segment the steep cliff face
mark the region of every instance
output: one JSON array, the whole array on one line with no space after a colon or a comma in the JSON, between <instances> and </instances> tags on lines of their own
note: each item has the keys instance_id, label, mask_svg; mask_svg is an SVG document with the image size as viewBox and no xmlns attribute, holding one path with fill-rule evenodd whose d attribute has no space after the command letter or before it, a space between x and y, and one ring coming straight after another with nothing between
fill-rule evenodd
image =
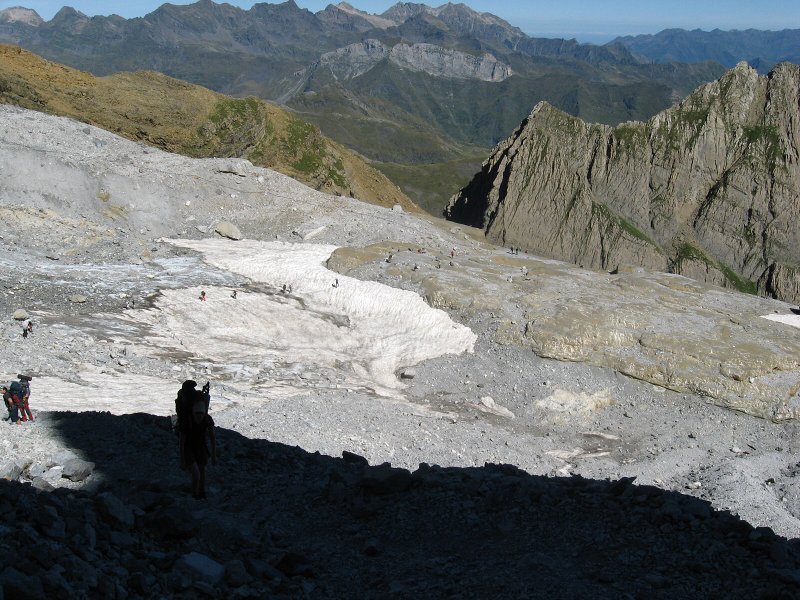
<instances>
[{"instance_id":1,"label":"steep cliff face","mask_svg":"<svg viewBox=\"0 0 800 600\"><path fill-rule=\"evenodd\" d=\"M452 198L446 212L448 218L484 228L491 240L594 268L613 269L628 264L669 271L750 292L757 292L794 302L800 301L800 153L800 66L787 63L779 65L765 78L742 62L717 81L701 87L680 103L645 122L627 122L615 128L586 123L541 102L511 137L499 145L470 184Z\"/></svg>"},{"instance_id":2,"label":"steep cliff face","mask_svg":"<svg viewBox=\"0 0 800 600\"><path fill-rule=\"evenodd\" d=\"M423 72L439 77L497 82L507 79L512 73L512 69L489 53L477 56L425 43L409 44L402 43L389 47L377 40L369 39L322 55L319 64L328 68L337 79L352 79L365 73L387 58L393 64L412 71Z\"/></svg>"}]
</instances>

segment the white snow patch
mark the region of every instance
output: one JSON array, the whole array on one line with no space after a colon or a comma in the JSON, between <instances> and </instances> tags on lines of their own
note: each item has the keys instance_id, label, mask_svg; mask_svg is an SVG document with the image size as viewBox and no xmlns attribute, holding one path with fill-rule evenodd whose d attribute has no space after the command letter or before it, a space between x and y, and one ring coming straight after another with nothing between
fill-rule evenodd
<instances>
[{"instance_id":1,"label":"white snow patch","mask_svg":"<svg viewBox=\"0 0 800 600\"><path fill-rule=\"evenodd\" d=\"M335 246L217 240L170 242L200 251L207 263L249 277L256 285L232 298L228 287L204 286L207 302L199 301L200 288L162 289L154 308L127 310L121 318L132 325L133 339L124 327L117 336L139 357L174 353L176 362L185 362L185 368L176 367L175 380L84 364L67 379L49 376L33 379L31 409L53 411L108 411L116 415L143 412L159 415L174 414L174 399L184 377L206 365L229 374L232 397L212 397L212 411L222 409L234 401L286 397L313 387L339 386L374 390L381 395L402 400L402 385L395 373L423 360L449 353L472 352L476 336L467 328L453 322L445 312L430 307L416 294L375 283L360 281L328 271L323 265ZM281 291L285 283L291 292ZM202 266L196 276L202 279ZM339 287L332 287L338 277Z\"/></svg>"},{"instance_id":2,"label":"white snow patch","mask_svg":"<svg viewBox=\"0 0 800 600\"><path fill-rule=\"evenodd\" d=\"M208 301L198 301L199 288L164 290L157 300L157 308L125 312L128 318L151 327L157 334L146 342L163 350L172 348L218 364L240 363L269 368L277 364L292 364L301 379L306 370L328 373L333 369L347 387L366 387L386 396L397 397L403 387L396 375L397 370L449 353L473 352L476 336L471 330L452 321L444 311L432 308L417 294L372 282L365 282L329 271L323 264L337 247L326 245L209 239L205 240L165 240L172 244L202 252L205 261L215 266L244 276L264 286L260 291L240 292L235 300L225 288L204 287ZM297 386L307 390L308 384L300 381ZM283 293L284 284L292 291Z\"/></svg>"},{"instance_id":3,"label":"white snow patch","mask_svg":"<svg viewBox=\"0 0 800 600\"><path fill-rule=\"evenodd\" d=\"M762 318L776 322L778 322L792 326L800 329L800 315L790 314L771 314L762 316Z\"/></svg>"},{"instance_id":4,"label":"white snow patch","mask_svg":"<svg viewBox=\"0 0 800 600\"><path fill-rule=\"evenodd\" d=\"M162 378L126 373L103 372L98 368L91 365L87 365L75 373L76 381L68 381L52 376L35 377L31 384L31 409L35 412L40 410L49 411L107 411L116 415L140 412L164 416L174 414L174 401L182 381L166 381ZM211 412L230 404L220 398L214 397L211 404Z\"/></svg>"}]
</instances>

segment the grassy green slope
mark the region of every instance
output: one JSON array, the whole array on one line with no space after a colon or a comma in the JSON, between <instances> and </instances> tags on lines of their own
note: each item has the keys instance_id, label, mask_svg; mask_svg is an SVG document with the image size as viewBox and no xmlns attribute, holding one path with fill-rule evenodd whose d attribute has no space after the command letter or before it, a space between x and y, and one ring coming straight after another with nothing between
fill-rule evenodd
<instances>
[{"instance_id":1,"label":"grassy green slope","mask_svg":"<svg viewBox=\"0 0 800 600\"><path fill-rule=\"evenodd\" d=\"M322 135L319 129L284 110L255 98L230 98L207 89L153 72L120 73L106 77L99 77L42 59L36 55L13 46L0 45L0 102L71 117L96 125L127 138L144 141L168 151L198 157L244 157L258 165L273 168L315 188L332 193L347 194L384 206L399 204L410 210L419 210L386 177L339 144Z\"/></svg>"}]
</instances>

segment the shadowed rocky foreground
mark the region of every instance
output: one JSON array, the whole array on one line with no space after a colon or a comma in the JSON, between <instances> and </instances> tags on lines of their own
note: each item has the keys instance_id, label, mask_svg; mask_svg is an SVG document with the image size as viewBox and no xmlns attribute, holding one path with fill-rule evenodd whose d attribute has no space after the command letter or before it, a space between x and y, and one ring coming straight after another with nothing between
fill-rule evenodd
<instances>
[{"instance_id":1,"label":"shadowed rocky foreground","mask_svg":"<svg viewBox=\"0 0 800 600\"><path fill-rule=\"evenodd\" d=\"M44 413L24 434L46 438L49 452L30 457L16 468L4 465L2 474L15 480L0 482L0 512L3 556L15 558L0 574L6 598L377 598L794 598L800 591L800 543L776 536L767 528L755 528L728 513L713 510L708 502L623 479L615 481L531 476L510 464L458 469L421 465L414 472L385 465L371 466L357 453L335 458L219 429L220 464L210 468L211 486L208 501L190 499L187 477L176 468L176 441L167 418L141 414L114 417L106 413ZM79 480L81 487L53 489L47 482L57 474Z\"/></svg>"}]
</instances>

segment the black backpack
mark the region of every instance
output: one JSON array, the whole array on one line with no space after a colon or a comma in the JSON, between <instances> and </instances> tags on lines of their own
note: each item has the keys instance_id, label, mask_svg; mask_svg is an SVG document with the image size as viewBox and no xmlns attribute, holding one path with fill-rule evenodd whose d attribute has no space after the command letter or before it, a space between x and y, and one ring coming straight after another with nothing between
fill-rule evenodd
<instances>
[{"instance_id":1,"label":"black backpack","mask_svg":"<svg viewBox=\"0 0 800 600\"><path fill-rule=\"evenodd\" d=\"M177 436L183 431L187 431L191 426L191 418L192 405L199 399L204 399L207 412L210 404L210 383L208 382L203 386L202 390L196 390L196 382L192 380L186 380L183 384L177 395L175 402L176 412L176 418L173 424L174 430Z\"/></svg>"},{"instance_id":2,"label":"black backpack","mask_svg":"<svg viewBox=\"0 0 800 600\"><path fill-rule=\"evenodd\" d=\"M21 381L15 381L10 384L8 389L12 396L17 396L20 400L23 396L23 392L24 392Z\"/></svg>"}]
</instances>

